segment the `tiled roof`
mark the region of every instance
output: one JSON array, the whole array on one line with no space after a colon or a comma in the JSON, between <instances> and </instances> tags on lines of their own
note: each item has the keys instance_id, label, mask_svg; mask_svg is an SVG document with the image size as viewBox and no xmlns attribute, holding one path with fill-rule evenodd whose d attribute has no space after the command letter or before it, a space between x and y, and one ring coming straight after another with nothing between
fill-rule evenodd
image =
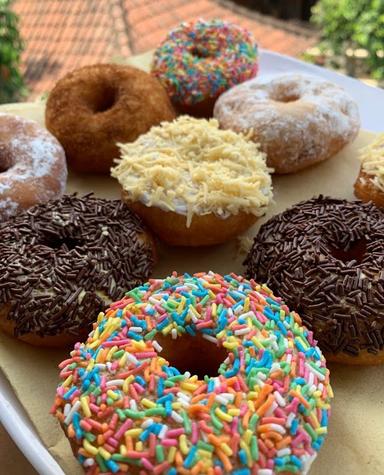
<instances>
[{"instance_id":1,"label":"tiled roof","mask_svg":"<svg viewBox=\"0 0 384 475\"><path fill-rule=\"evenodd\" d=\"M170 28L182 21L199 17L208 18L221 18L233 21L253 31L261 47L294 56L301 54L316 41L316 34L309 29L298 25L273 19L237 6L228 0L13 0L13 10L20 15L20 30L26 46L23 56L23 72L32 98L51 89L56 80L72 69L91 63L114 61L155 48Z\"/></svg>"}]
</instances>

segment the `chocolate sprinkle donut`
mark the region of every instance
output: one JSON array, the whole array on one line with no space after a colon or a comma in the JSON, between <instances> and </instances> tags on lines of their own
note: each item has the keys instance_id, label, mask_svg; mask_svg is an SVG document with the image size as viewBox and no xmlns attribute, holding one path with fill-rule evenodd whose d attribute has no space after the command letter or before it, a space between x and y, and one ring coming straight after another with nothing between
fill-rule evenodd
<instances>
[{"instance_id":1,"label":"chocolate sprinkle donut","mask_svg":"<svg viewBox=\"0 0 384 475\"><path fill-rule=\"evenodd\" d=\"M152 270L154 259L152 241L146 233L140 220L119 200L110 201L87 195L82 198L72 195L48 203L35 206L0 225L0 308L10 307L6 317L14 323L14 333L16 337L27 334L42 336L55 336L63 333L76 335L87 329L101 311L111 302L122 297L126 291L146 281Z\"/></svg>"},{"instance_id":2,"label":"chocolate sprinkle donut","mask_svg":"<svg viewBox=\"0 0 384 475\"><path fill-rule=\"evenodd\" d=\"M329 355L359 357L364 350L372 355L377 355L384 346L384 213L371 203L325 198L321 196L301 203L274 217L262 226L244 263L247 267L247 276L264 282L285 300L287 304L299 312L305 324L313 330L321 348Z\"/></svg>"}]
</instances>

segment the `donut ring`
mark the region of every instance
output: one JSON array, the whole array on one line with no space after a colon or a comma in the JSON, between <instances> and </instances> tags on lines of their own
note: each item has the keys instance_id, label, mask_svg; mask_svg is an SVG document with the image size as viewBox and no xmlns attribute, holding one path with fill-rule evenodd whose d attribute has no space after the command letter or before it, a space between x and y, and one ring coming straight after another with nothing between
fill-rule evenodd
<instances>
[{"instance_id":1,"label":"donut ring","mask_svg":"<svg viewBox=\"0 0 384 475\"><path fill-rule=\"evenodd\" d=\"M139 219L119 200L111 201L96 198L89 195L82 198L72 195L34 207L12 218L6 223L0 224L0 330L31 344L43 346L61 346L72 343L88 333L95 314L103 309L112 301L121 297L126 290L135 286L147 279L152 269L154 258L152 241L144 229Z\"/></svg>"},{"instance_id":2,"label":"donut ring","mask_svg":"<svg viewBox=\"0 0 384 475\"><path fill-rule=\"evenodd\" d=\"M258 50L256 42L252 34L245 29L237 25L217 19L207 21L201 19L190 22L184 22L169 32L167 36L155 52L152 64L152 74L157 77L165 88L174 105L180 113L192 115L198 117L211 117L216 99L225 91L237 84L256 76L258 69Z\"/></svg>"},{"instance_id":3,"label":"donut ring","mask_svg":"<svg viewBox=\"0 0 384 475\"><path fill-rule=\"evenodd\" d=\"M247 138L231 131L219 130L217 121L182 116L172 122L164 123L142 136L133 144L120 144L121 157L111 171L111 175L118 180L122 188L122 198L135 213L139 214L150 229L168 244L183 246L204 246L222 243L236 236L247 229L263 214L272 197L271 176L265 162L265 157L254 143Z\"/></svg>"},{"instance_id":4,"label":"donut ring","mask_svg":"<svg viewBox=\"0 0 384 475\"><path fill-rule=\"evenodd\" d=\"M0 112L0 221L4 220L17 213L34 205L59 197L64 192L67 178L67 170L64 150L53 136L47 131L34 122L20 117Z\"/></svg>"},{"instance_id":5,"label":"donut ring","mask_svg":"<svg viewBox=\"0 0 384 475\"><path fill-rule=\"evenodd\" d=\"M233 274L224 277L211 272L180 276L175 273L163 280L155 279L127 293L125 298L111 305L105 314L100 314L86 343L77 344L70 357L60 364L62 384L58 387L52 412L58 419L70 440L74 453L88 474L111 473L224 474L273 474L306 473L325 437L332 393L325 361L310 332L303 327L297 313L293 312L266 287ZM185 342L176 345L178 338Z\"/></svg>"},{"instance_id":6,"label":"donut ring","mask_svg":"<svg viewBox=\"0 0 384 475\"><path fill-rule=\"evenodd\" d=\"M328 360L352 364L376 364L384 362L384 270L384 212L370 204L320 197L299 204L274 217L261 227L246 261L248 277L259 279L279 292L288 305L298 309L305 325L312 330Z\"/></svg>"},{"instance_id":7,"label":"donut ring","mask_svg":"<svg viewBox=\"0 0 384 475\"><path fill-rule=\"evenodd\" d=\"M174 118L174 112L166 94L157 80L145 72L133 67L110 64L96 64L75 70L59 80L49 96L46 108L46 126L58 139L64 147L70 167L77 171L87 173L108 173L114 158L119 157L116 142L133 142L139 135L148 131L152 126Z\"/></svg>"},{"instance_id":8,"label":"donut ring","mask_svg":"<svg viewBox=\"0 0 384 475\"><path fill-rule=\"evenodd\" d=\"M215 105L214 114L222 128L244 133L251 131L254 142L260 143L261 148L267 155L267 164L274 169L277 174L293 173L319 162L326 160L334 155L355 138L359 130L360 122L357 105L342 88L319 77L291 73L275 76L267 76L255 79L235 87L221 96Z\"/></svg>"}]
</instances>

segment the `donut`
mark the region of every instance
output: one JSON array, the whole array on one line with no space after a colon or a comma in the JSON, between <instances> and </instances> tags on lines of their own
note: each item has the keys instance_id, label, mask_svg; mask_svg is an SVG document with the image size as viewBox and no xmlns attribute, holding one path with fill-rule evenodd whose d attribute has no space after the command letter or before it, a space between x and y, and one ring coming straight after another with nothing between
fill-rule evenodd
<instances>
[{"instance_id":1,"label":"donut","mask_svg":"<svg viewBox=\"0 0 384 475\"><path fill-rule=\"evenodd\" d=\"M112 304L106 313L100 313L86 343L78 343L67 359L59 365L61 380L51 412L56 416L70 441L74 453L88 475L96 475L100 473L209 474L262 475L306 473L325 439L332 392L325 360L311 333L301 325L301 319L265 286L233 274L222 277L219 273L203 273L179 275L175 273L165 279L154 279L127 293L123 299Z\"/></svg>"},{"instance_id":2,"label":"donut","mask_svg":"<svg viewBox=\"0 0 384 475\"><path fill-rule=\"evenodd\" d=\"M184 246L202 246L222 243L240 234L250 227L265 210L272 197L271 178L265 162L265 158L256 145L245 137L230 131L220 131L216 121L181 116L176 120L153 128L134 143L121 145L121 157L111 172L113 177L119 181L123 191L123 199L131 209L141 216L151 230L168 244Z\"/></svg>"},{"instance_id":3,"label":"donut","mask_svg":"<svg viewBox=\"0 0 384 475\"><path fill-rule=\"evenodd\" d=\"M216 19L207 21L202 19L189 22L184 22L169 32L167 36L154 53L151 71L154 76L158 78L165 88L175 107L180 113L200 117L212 117L214 103L222 93L235 85L254 77L258 71L258 50L256 42L252 34L245 29L235 24Z\"/></svg>"},{"instance_id":4,"label":"donut","mask_svg":"<svg viewBox=\"0 0 384 475\"><path fill-rule=\"evenodd\" d=\"M77 69L60 79L49 95L46 107L46 126L64 147L69 165L73 170L83 173L107 174L118 153L116 142L130 142L135 140L139 135L148 131L150 127L163 121L172 120L175 115L168 97L159 82L149 74L133 67L110 64L97 64Z\"/></svg>"},{"instance_id":5,"label":"donut","mask_svg":"<svg viewBox=\"0 0 384 475\"><path fill-rule=\"evenodd\" d=\"M0 330L30 344L42 346L62 346L73 343L86 336L90 330L96 313L106 308L108 304L124 295L125 291L142 283L149 277L154 261L153 245L140 220L119 200L110 201L87 195L81 198L75 195L64 196L60 199L37 205L13 217L7 222L0 225Z\"/></svg>"},{"instance_id":6,"label":"donut","mask_svg":"<svg viewBox=\"0 0 384 475\"><path fill-rule=\"evenodd\" d=\"M278 173L283 174L296 172L316 163L329 159L355 138L359 130L360 122L357 104L341 87L319 77L293 73L287 73L273 76L269 75L248 81L230 90L221 96L215 105L214 114L222 128L245 133L252 130L252 139L260 144L261 148L267 155L267 164Z\"/></svg>"},{"instance_id":7,"label":"donut","mask_svg":"<svg viewBox=\"0 0 384 475\"><path fill-rule=\"evenodd\" d=\"M36 204L41 203L61 196L65 189L67 177L67 170L64 150L55 138L46 130L33 121L9 114L0 112L0 221L4 221L11 216Z\"/></svg>"},{"instance_id":8,"label":"donut","mask_svg":"<svg viewBox=\"0 0 384 475\"><path fill-rule=\"evenodd\" d=\"M384 134L381 134L367 147L362 150L360 155L361 163L360 171L354 187L356 196L363 201L373 201L379 208L384 208Z\"/></svg>"},{"instance_id":9,"label":"donut","mask_svg":"<svg viewBox=\"0 0 384 475\"><path fill-rule=\"evenodd\" d=\"M246 275L264 282L274 290L293 308L297 309L307 327L312 330L328 360L350 364L378 364L384 362L384 213L372 204L320 197L301 203L274 217L262 226L246 259L247 270Z\"/></svg>"}]
</instances>

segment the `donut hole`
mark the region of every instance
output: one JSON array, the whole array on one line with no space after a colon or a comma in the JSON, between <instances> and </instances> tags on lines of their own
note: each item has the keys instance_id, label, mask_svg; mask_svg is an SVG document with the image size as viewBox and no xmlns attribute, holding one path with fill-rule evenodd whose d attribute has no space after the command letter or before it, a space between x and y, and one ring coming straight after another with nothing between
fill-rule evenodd
<instances>
[{"instance_id":1,"label":"donut hole","mask_svg":"<svg viewBox=\"0 0 384 475\"><path fill-rule=\"evenodd\" d=\"M298 90L294 87L290 87L286 85L276 84L271 93L271 99L277 102L286 103L294 102L299 100L301 96Z\"/></svg>"},{"instance_id":2,"label":"donut hole","mask_svg":"<svg viewBox=\"0 0 384 475\"><path fill-rule=\"evenodd\" d=\"M3 173L9 170L13 165L13 163L10 152L7 146L3 144L0 144L0 173Z\"/></svg>"},{"instance_id":3,"label":"donut hole","mask_svg":"<svg viewBox=\"0 0 384 475\"><path fill-rule=\"evenodd\" d=\"M294 102L300 99L298 95L291 94L293 95L288 95L284 96L279 99L280 102L288 103L290 102Z\"/></svg>"},{"instance_id":4,"label":"donut hole","mask_svg":"<svg viewBox=\"0 0 384 475\"><path fill-rule=\"evenodd\" d=\"M203 338L201 334L197 334L196 336L186 335L173 339L169 336L164 336L159 334L154 338L163 348L160 355L166 359L170 365L176 368L182 373L189 371L193 375L197 375L199 379L204 379L205 376L217 376L219 368L228 355L225 348Z\"/></svg>"},{"instance_id":5,"label":"donut hole","mask_svg":"<svg viewBox=\"0 0 384 475\"><path fill-rule=\"evenodd\" d=\"M96 90L92 103L92 108L94 113L102 113L107 111L111 109L116 104L117 100L117 90L109 84L104 84Z\"/></svg>"},{"instance_id":6,"label":"donut hole","mask_svg":"<svg viewBox=\"0 0 384 475\"><path fill-rule=\"evenodd\" d=\"M83 241L79 238L63 237L52 235L46 235L42 241L39 244L50 248L55 250L64 249L70 250L74 249L83 245Z\"/></svg>"},{"instance_id":7,"label":"donut hole","mask_svg":"<svg viewBox=\"0 0 384 475\"><path fill-rule=\"evenodd\" d=\"M1 156L0 159L0 173L3 173L9 170L10 167L6 165L5 164L1 159Z\"/></svg>"},{"instance_id":8,"label":"donut hole","mask_svg":"<svg viewBox=\"0 0 384 475\"><path fill-rule=\"evenodd\" d=\"M357 263L361 263L366 255L367 249L367 241L363 238L351 242L347 247L337 247L331 246L331 253L333 257L345 263L348 263L352 261L356 261Z\"/></svg>"},{"instance_id":9,"label":"donut hole","mask_svg":"<svg viewBox=\"0 0 384 475\"><path fill-rule=\"evenodd\" d=\"M204 59L208 58L210 55L207 49L200 47L196 46L192 49L191 53L194 57L201 60Z\"/></svg>"},{"instance_id":10,"label":"donut hole","mask_svg":"<svg viewBox=\"0 0 384 475\"><path fill-rule=\"evenodd\" d=\"M300 99L300 97L298 94L290 93L289 92L289 91L284 92L286 93L282 93L276 96L273 100L277 101L278 102L287 103L294 102Z\"/></svg>"}]
</instances>

